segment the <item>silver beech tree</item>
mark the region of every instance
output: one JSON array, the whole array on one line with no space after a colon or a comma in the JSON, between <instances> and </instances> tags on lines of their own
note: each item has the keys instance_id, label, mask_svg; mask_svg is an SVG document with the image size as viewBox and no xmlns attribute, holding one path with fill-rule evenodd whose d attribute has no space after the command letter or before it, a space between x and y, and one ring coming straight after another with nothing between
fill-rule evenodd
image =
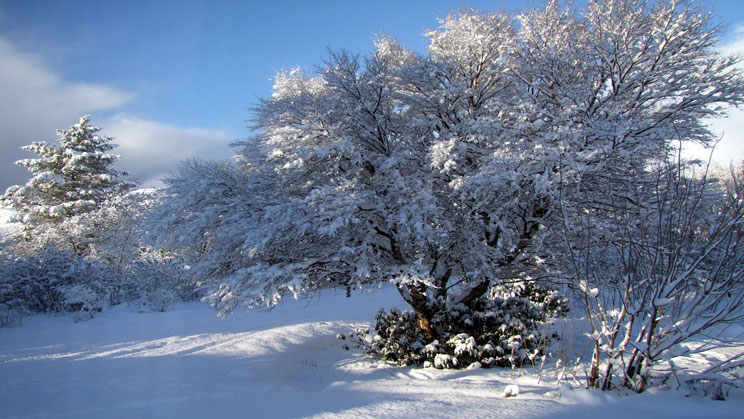
<instances>
[{"instance_id":1,"label":"silver beech tree","mask_svg":"<svg viewBox=\"0 0 744 419\"><path fill-rule=\"evenodd\" d=\"M422 56L385 37L377 39L375 52L365 57L342 51L331 52L322 71L311 75L296 69L276 75L274 93L254 108L255 138L237 144L237 164L229 166L192 162L169 182L169 196L154 223L157 241L173 249L190 249L197 266L216 282L210 299L227 311L240 302L274 302L287 292L307 292L329 283L358 284L392 281L416 314L418 324L432 339L440 335L434 317L452 307L472 307L494 285L505 279L535 277L559 267L563 225L573 221L562 217L598 198L605 178L644 172L649 160L666 156L674 139L709 143L712 138L702 119L722 115L724 105L739 105L744 98L744 84L735 59L718 55L714 49L716 33L707 14L690 1L594 0L580 11L560 7L558 0L520 14L463 12L443 19L439 28L428 33L430 47Z\"/></svg>"}]
</instances>

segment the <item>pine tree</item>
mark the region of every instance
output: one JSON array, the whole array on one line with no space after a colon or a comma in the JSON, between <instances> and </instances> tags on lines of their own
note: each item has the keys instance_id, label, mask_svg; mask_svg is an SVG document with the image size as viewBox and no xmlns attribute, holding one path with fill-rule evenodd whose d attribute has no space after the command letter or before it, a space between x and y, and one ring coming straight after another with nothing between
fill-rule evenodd
<instances>
[{"instance_id":1,"label":"pine tree","mask_svg":"<svg viewBox=\"0 0 744 419\"><path fill-rule=\"evenodd\" d=\"M18 212L23 222L31 225L40 223L55 224L70 216L88 212L96 208L103 201L111 196L131 189L135 185L123 179L127 174L111 168L119 156L109 153L116 145L111 143L112 137L96 135L101 129L90 124L90 116L83 116L79 123L72 126L67 130L57 130L59 145L36 142L23 147L23 150L39 155L39 158L18 160L15 164L29 170L33 177L24 185L11 186L2 197L2 202L5 206Z\"/></svg>"}]
</instances>

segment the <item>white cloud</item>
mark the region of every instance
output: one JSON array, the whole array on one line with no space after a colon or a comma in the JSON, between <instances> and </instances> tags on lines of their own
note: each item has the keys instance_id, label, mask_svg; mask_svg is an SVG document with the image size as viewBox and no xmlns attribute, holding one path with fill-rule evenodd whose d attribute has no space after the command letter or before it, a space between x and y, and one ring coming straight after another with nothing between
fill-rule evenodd
<instances>
[{"instance_id":1,"label":"white cloud","mask_svg":"<svg viewBox=\"0 0 744 419\"><path fill-rule=\"evenodd\" d=\"M219 159L230 157L231 153L228 144L234 138L226 132L192 128L183 128L137 117L123 113L107 118L97 117L97 113L120 110L136 96L132 93L105 85L69 81L64 79L38 56L20 50L0 35L0 194L10 185L25 183L30 175L25 169L14 166L12 162L29 156L19 148L34 141L55 142L55 129L65 129L78 121L81 116L88 114L93 116L92 123L103 128L103 133L115 137L115 142L121 146L115 152L122 156L118 165L133 175L147 186L158 185L157 179L174 171L181 160L192 157Z\"/></svg>"},{"instance_id":2,"label":"white cloud","mask_svg":"<svg viewBox=\"0 0 744 419\"><path fill-rule=\"evenodd\" d=\"M715 135L719 136L721 139L717 145L712 158L718 163L726 166L731 162L741 161L744 157L744 109L734 109L729 110L727 118L710 121L710 124ZM737 55L744 59L744 26L740 26L735 29L732 40L720 47L721 52L728 55ZM699 147L690 147L690 153L701 158L707 158L709 153ZM744 61L737 66L744 71Z\"/></svg>"},{"instance_id":3,"label":"white cloud","mask_svg":"<svg viewBox=\"0 0 744 419\"><path fill-rule=\"evenodd\" d=\"M66 81L45 66L42 60L31 54L19 50L5 38L0 36L0 109L0 187L6 187L13 183L24 183L28 176L26 170L12 165L15 160L25 157L25 153L18 149L22 146L39 140L54 141L56 129L65 128L76 122L83 115L122 106L135 96L131 93L103 85Z\"/></svg>"},{"instance_id":4,"label":"white cloud","mask_svg":"<svg viewBox=\"0 0 744 419\"><path fill-rule=\"evenodd\" d=\"M120 146L114 151L121 156L118 167L130 173L141 182L143 186L159 186L159 179L174 172L181 161L192 157L216 160L229 158L233 155L228 145L234 138L227 131L216 131L193 128L184 128L144 119L123 113L94 123L103 127L103 133L115 137L114 142Z\"/></svg>"}]
</instances>

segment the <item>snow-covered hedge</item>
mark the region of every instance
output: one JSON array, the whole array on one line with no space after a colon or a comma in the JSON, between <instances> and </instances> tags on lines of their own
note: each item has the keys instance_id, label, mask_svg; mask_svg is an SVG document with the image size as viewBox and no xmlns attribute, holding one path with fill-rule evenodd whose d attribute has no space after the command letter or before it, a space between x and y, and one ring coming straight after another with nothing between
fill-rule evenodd
<instances>
[{"instance_id":1,"label":"snow-covered hedge","mask_svg":"<svg viewBox=\"0 0 744 419\"><path fill-rule=\"evenodd\" d=\"M495 287L475 305L476 309L470 310L462 304L452 307L442 304L435 309L437 313L434 317L434 327L440 336L430 336L420 328L414 312L391 309L388 313L382 309L377 313L374 337L369 337L369 329L356 329L350 340L367 354L378 355L402 365L420 365L438 368L464 368L476 363L483 367L522 365L538 356L550 337L543 325L549 318L567 310L567 302L558 292L532 282L525 282L514 285Z\"/></svg>"},{"instance_id":2,"label":"snow-covered hedge","mask_svg":"<svg viewBox=\"0 0 744 419\"><path fill-rule=\"evenodd\" d=\"M19 315L27 313L43 313L70 312L92 317L107 306L125 303L140 311L165 311L173 301L194 299L195 295L194 287L182 265L174 261L151 259L134 261L124 270L114 269L99 260L77 256L71 251L47 248L24 256L13 256L5 253L0 260L0 318L0 326L14 325Z\"/></svg>"},{"instance_id":3,"label":"snow-covered hedge","mask_svg":"<svg viewBox=\"0 0 744 419\"><path fill-rule=\"evenodd\" d=\"M0 270L0 303L12 310L37 313L64 312L85 312L92 316L103 308L113 279L108 276L105 265L98 261L76 257L73 253L54 249L46 249L34 254L20 257L4 256Z\"/></svg>"}]
</instances>

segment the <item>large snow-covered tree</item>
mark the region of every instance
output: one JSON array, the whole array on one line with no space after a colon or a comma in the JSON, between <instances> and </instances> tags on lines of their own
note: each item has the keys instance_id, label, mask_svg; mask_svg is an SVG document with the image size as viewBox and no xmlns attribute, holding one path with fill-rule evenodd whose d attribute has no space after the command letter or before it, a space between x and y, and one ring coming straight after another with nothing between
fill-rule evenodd
<instances>
[{"instance_id":1,"label":"large snow-covered tree","mask_svg":"<svg viewBox=\"0 0 744 419\"><path fill-rule=\"evenodd\" d=\"M650 159L664 157L672 140L710 142L712 138L702 119L722 115L724 105L739 105L744 98L744 84L735 59L718 55L713 48L717 34L707 14L690 1L593 0L581 11L561 7L558 0L520 14L462 12L443 19L439 28L426 34L431 41L426 55L415 54L390 38L380 37L372 54L364 57L343 51L330 53L323 70L314 75L297 70L277 74L273 96L255 107L256 138L238 144L237 165L225 168L196 163L170 181L171 198L158 217L160 238L167 246L209 254L210 270L219 285L212 295L214 303L228 310L238 302L274 301L285 293L312 290L330 282L352 284L392 281L416 313L418 325L432 338L438 337L437 315L453 307L474 307L493 285L510 278L534 278L559 265L552 263L559 247L565 207L580 208L595 200L603 179L643 171ZM198 228L184 221L200 219Z\"/></svg>"},{"instance_id":2,"label":"large snow-covered tree","mask_svg":"<svg viewBox=\"0 0 744 419\"><path fill-rule=\"evenodd\" d=\"M78 123L65 130L57 130L59 145L42 142L35 142L22 148L26 151L37 154L38 158L19 160L15 164L28 169L32 176L26 184L11 186L1 198L4 205L18 212L24 222L34 224L39 222L56 224L67 217L91 211L106 199L131 188L133 184L124 179L125 173L116 170L112 167L119 156L109 153L115 146L111 137L96 135L101 129L90 125L90 116L83 116Z\"/></svg>"}]
</instances>

